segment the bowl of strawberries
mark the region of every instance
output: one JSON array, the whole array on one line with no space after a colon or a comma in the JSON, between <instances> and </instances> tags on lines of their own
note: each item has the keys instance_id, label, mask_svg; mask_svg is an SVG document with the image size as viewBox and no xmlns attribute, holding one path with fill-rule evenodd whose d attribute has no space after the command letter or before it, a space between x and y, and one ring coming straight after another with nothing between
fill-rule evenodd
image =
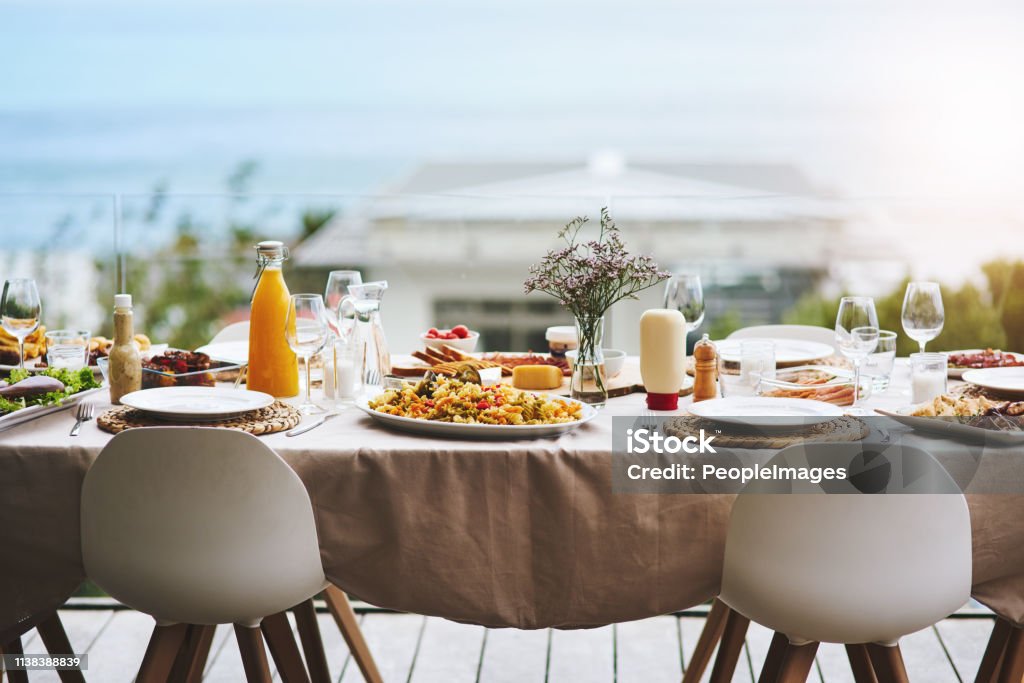
<instances>
[{"instance_id":1,"label":"bowl of strawberries","mask_svg":"<svg viewBox=\"0 0 1024 683\"><path fill-rule=\"evenodd\" d=\"M468 329L465 325L457 325L449 329L430 328L427 332L421 334L420 338L426 347L437 349L447 345L465 353L472 353L476 348L479 338L479 333Z\"/></svg>"}]
</instances>

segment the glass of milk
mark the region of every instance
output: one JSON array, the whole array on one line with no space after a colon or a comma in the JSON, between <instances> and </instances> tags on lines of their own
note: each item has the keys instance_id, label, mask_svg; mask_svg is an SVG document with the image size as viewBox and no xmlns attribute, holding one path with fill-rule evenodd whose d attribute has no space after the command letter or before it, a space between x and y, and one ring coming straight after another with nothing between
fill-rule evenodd
<instances>
[{"instance_id":1,"label":"glass of milk","mask_svg":"<svg viewBox=\"0 0 1024 683\"><path fill-rule=\"evenodd\" d=\"M912 400L914 404L928 402L947 391L947 353L920 352L910 354L912 391Z\"/></svg>"},{"instance_id":2,"label":"glass of milk","mask_svg":"<svg viewBox=\"0 0 1024 683\"><path fill-rule=\"evenodd\" d=\"M335 402L339 408L353 405L362 392L362 376L359 370L362 364L355 338L350 338L336 339L324 351L324 397Z\"/></svg>"}]
</instances>

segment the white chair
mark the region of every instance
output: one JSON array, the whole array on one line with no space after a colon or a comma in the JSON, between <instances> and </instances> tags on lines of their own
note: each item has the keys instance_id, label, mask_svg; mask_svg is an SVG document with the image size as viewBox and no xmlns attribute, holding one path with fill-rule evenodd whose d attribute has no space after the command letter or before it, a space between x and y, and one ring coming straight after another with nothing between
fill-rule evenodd
<instances>
[{"instance_id":1,"label":"white chair","mask_svg":"<svg viewBox=\"0 0 1024 683\"><path fill-rule=\"evenodd\" d=\"M826 344L835 348L835 334L833 329L818 326L777 324L775 325L762 325L743 328L735 331L728 335L728 339L763 338L790 339L804 341L808 341Z\"/></svg>"},{"instance_id":2,"label":"white chair","mask_svg":"<svg viewBox=\"0 0 1024 683\"><path fill-rule=\"evenodd\" d=\"M797 486L792 493L781 493L778 482L747 485L734 504L728 530L720 600L731 608L715 672L731 673L749 619L777 631L761 676L761 681L805 681L819 642L844 643L858 681L906 681L906 676L898 646L898 638L934 624L966 603L970 595L972 556L970 520L966 500L942 466L923 450L896 445L864 457L861 444L821 443L787 447L771 460L781 466L848 466L860 459L858 478L885 495L859 493L849 481Z\"/></svg>"},{"instance_id":3,"label":"white chair","mask_svg":"<svg viewBox=\"0 0 1024 683\"><path fill-rule=\"evenodd\" d=\"M249 337L250 323L247 319L246 321L231 323L222 329L210 340L209 344L242 341L248 341Z\"/></svg>"},{"instance_id":4,"label":"white chair","mask_svg":"<svg viewBox=\"0 0 1024 683\"><path fill-rule=\"evenodd\" d=\"M233 623L249 681L270 681L260 626L285 682L309 680L284 613L295 605L301 635L312 609L311 597L326 588L332 589L335 602L340 591L329 586L323 573L311 501L302 481L282 459L256 437L242 432L215 428L163 427L128 430L115 436L103 450L84 478L81 507L82 553L87 576L114 598L155 618L157 623L137 681L165 681L184 648L192 669L208 650L213 624ZM326 663L310 662L315 681L326 675ZM344 632L345 638L365 645L352 619L356 633ZM380 680L371 658L369 681ZM308 661L311 651L304 637Z\"/></svg>"}]
</instances>

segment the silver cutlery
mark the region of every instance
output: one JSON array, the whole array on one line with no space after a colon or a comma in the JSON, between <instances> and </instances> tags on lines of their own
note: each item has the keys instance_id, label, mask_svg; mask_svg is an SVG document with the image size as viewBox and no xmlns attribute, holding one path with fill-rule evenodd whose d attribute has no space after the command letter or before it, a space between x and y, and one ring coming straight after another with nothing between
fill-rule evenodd
<instances>
[{"instance_id":1,"label":"silver cutlery","mask_svg":"<svg viewBox=\"0 0 1024 683\"><path fill-rule=\"evenodd\" d=\"M72 437L78 436L83 422L91 420L94 414L94 406L90 403L84 402L79 404L76 415L76 422L69 434Z\"/></svg>"},{"instance_id":2,"label":"silver cutlery","mask_svg":"<svg viewBox=\"0 0 1024 683\"><path fill-rule=\"evenodd\" d=\"M299 426L290 430L285 433L285 437L294 437L312 430L324 424L328 420L337 416L339 413L329 413L306 425Z\"/></svg>"}]
</instances>

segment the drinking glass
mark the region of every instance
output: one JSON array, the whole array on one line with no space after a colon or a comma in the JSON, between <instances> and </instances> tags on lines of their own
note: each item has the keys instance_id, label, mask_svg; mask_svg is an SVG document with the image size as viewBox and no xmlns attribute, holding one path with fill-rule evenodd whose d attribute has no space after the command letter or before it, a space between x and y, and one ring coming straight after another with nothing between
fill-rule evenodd
<instances>
[{"instance_id":1,"label":"drinking glass","mask_svg":"<svg viewBox=\"0 0 1024 683\"><path fill-rule=\"evenodd\" d=\"M727 359L719 353L719 383L722 397L753 396L762 378L774 378L776 374L775 344L767 340L741 340L738 368L734 356Z\"/></svg>"},{"instance_id":2,"label":"drinking glass","mask_svg":"<svg viewBox=\"0 0 1024 683\"><path fill-rule=\"evenodd\" d=\"M935 282L910 282L907 287L902 308L902 323L905 333L920 344L920 352L924 353L927 342L937 337L942 331L944 324L944 311L941 293L939 284Z\"/></svg>"},{"instance_id":3,"label":"drinking glass","mask_svg":"<svg viewBox=\"0 0 1024 683\"><path fill-rule=\"evenodd\" d=\"M361 272L356 270L336 270L330 272L326 286L324 296L327 318L335 335L341 337L346 330L342 330L342 318L339 311L342 301L351 296L348 291L348 286L362 284Z\"/></svg>"},{"instance_id":4,"label":"drinking glass","mask_svg":"<svg viewBox=\"0 0 1024 683\"><path fill-rule=\"evenodd\" d=\"M290 297L290 303L285 328L286 339L292 351L304 361L306 382L304 402L297 407L299 411L306 415L327 412L311 400L311 385L310 358L320 352L326 344L330 334L323 297L318 294L295 294Z\"/></svg>"},{"instance_id":5,"label":"drinking glass","mask_svg":"<svg viewBox=\"0 0 1024 683\"><path fill-rule=\"evenodd\" d=\"M866 375L872 379L872 389L883 392L888 389L896 355L897 334L892 331L880 330L876 347L872 353L865 359L864 370Z\"/></svg>"},{"instance_id":6,"label":"drinking glass","mask_svg":"<svg viewBox=\"0 0 1024 683\"><path fill-rule=\"evenodd\" d=\"M359 346L356 339L350 337L346 338L336 338L328 343L328 352L324 354L324 391L327 398L334 399L338 408L348 407L353 404L361 391L362 381L360 370L362 365L357 353Z\"/></svg>"},{"instance_id":7,"label":"drinking glass","mask_svg":"<svg viewBox=\"0 0 1024 683\"><path fill-rule=\"evenodd\" d=\"M705 306L701 280L700 276L695 274L675 274L667 281L664 299L664 308L679 310L683 315L686 322L687 333L694 331L702 324L705 316Z\"/></svg>"},{"instance_id":8,"label":"drinking glass","mask_svg":"<svg viewBox=\"0 0 1024 683\"><path fill-rule=\"evenodd\" d=\"M859 410L861 364L877 347L880 331L874 301L869 297L842 297L835 325L835 339L840 352L854 363L854 381L855 393L851 413Z\"/></svg>"},{"instance_id":9,"label":"drinking glass","mask_svg":"<svg viewBox=\"0 0 1024 683\"><path fill-rule=\"evenodd\" d=\"M910 354L912 390L912 400L915 404L929 401L946 392L948 371L947 364L947 354L922 352Z\"/></svg>"},{"instance_id":10,"label":"drinking glass","mask_svg":"<svg viewBox=\"0 0 1024 683\"><path fill-rule=\"evenodd\" d=\"M89 344L91 336L88 330L69 330L49 330L46 335L47 361L49 367L76 370L84 367L88 364L89 356Z\"/></svg>"},{"instance_id":11,"label":"drinking glass","mask_svg":"<svg viewBox=\"0 0 1024 683\"><path fill-rule=\"evenodd\" d=\"M17 339L19 346L19 368L24 369L25 355L24 348L25 338L33 332L39 326L42 308L35 280L24 278L6 280L0 300L0 323L5 331Z\"/></svg>"}]
</instances>

